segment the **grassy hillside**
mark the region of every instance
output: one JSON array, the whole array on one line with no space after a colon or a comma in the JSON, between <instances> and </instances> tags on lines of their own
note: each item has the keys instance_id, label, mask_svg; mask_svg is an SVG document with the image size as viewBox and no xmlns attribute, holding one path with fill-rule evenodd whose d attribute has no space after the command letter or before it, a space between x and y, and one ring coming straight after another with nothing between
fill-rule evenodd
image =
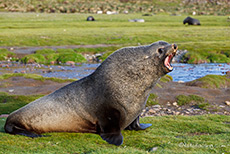
<instances>
[{"instance_id":1,"label":"grassy hillside","mask_svg":"<svg viewBox=\"0 0 230 154\"><path fill-rule=\"evenodd\" d=\"M70 133L49 133L50 137L37 138L33 139L22 136L16 136L7 134L2 130L5 122L5 118L0 118L0 153L8 154L13 153L21 154L22 153L43 153L47 154L56 153L67 153L71 154L76 153L93 153L91 154L100 153L137 153L141 154L146 153L188 153L198 154L205 153L223 153L227 154L230 150L230 146L229 142L230 138L230 133L229 116L211 115L206 115L202 116L174 116L150 117L141 119L141 122L150 123L154 125L145 131L123 131L124 141L123 145L118 147L113 145L108 144L97 135L92 134Z\"/></svg>"},{"instance_id":2,"label":"grassy hillside","mask_svg":"<svg viewBox=\"0 0 230 154\"><path fill-rule=\"evenodd\" d=\"M58 13L95 13L98 11L102 11L104 14L108 11L115 11L121 13L127 11L130 13L139 13L137 12L146 13L156 13L154 14L163 13L183 13L187 14L195 11L199 14L212 15L226 15L230 13L229 7L230 5L228 1L224 0L214 0L210 1L206 0L194 0L196 1L184 0L141 0L51 0L53 1L45 0L35 0L31 1L27 0L28 1L22 0L0 0L0 11L21 12L35 12Z\"/></svg>"}]
</instances>

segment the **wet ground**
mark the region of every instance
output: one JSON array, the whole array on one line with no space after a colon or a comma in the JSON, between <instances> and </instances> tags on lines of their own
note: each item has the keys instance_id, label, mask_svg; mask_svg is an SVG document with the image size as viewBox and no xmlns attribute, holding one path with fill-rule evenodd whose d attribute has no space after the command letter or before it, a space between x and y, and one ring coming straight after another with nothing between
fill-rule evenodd
<instances>
[{"instance_id":1,"label":"wet ground","mask_svg":"<svg viewBox=\"0 0 230 154\"><path fill-rule=\"evenodd\" d=\"M174 80L182 82L176 82L160 83L162 87L160 88L156 86L152 92L158 96L157 100L159 104L157 107L155 106L147 108L143 113L143 116L162 115L194 115L211 113L218 114L223 114L230 115L230 106L225 102L230 102L230 88L212 89L207 89L201 88L197 86L190 86L183 82L185 82L191 80L191 78L198 78L206 75L203 73L214 74L218 74L223 75L230 70L230 64L204 64L200 65L180 64L173 64L175 70L168 75L173 76ZM72 66L48 66L37 64L24 65L17 63L0 63L0 74L9 73L29 73L40 74L47 77L71 78L75 78L79 79L93 72L100 64L84 64ZM23 77L13 77L8 79L0 81L0 92L6 92L10 94L21 95L30 95L41 94L45 95L50 93L70 83L70 82L63 83L59 83L48 80L42 81L31 79L27 79ZM199 109L191 104L181 107L175 104L177 95L197 95L203 97L209 104L208 110Z\"/></svg>"},{"instance_id":2,"label":"wet ground","mask_svg":"<svg viewBox=\"0 0 230 154\"><path fill-rule=\"evenodd\" d=\"M0 75L6 73L26 73L39 74L45 77L54 77L66 79L72 78L70 79L80 79L90 74L95 71L95 70L100 64L101 63L78 64L71 66L52 65L48 66L40 64L28 64L26 65L18 63L2 63L4 62L0 63ZM223 75L227 73L225 72L230 72L230 64L224 63L217 63L197 64L199 65L191 64L176 63L172 64L175 69L167 75L169 75L173 77L173 81L178 82L178 81L182 82L186 82L194 80L202 77L209 74Z\"/></svg>"}]
</instances>

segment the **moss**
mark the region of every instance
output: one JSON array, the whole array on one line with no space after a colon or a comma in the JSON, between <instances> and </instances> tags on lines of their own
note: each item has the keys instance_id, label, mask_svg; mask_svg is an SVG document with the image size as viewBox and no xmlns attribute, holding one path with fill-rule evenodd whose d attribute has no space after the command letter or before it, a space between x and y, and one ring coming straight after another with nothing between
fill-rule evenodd
<instances>
[{"instance_id":1,"label":"moss","mask_svg":"<svg viewBox=\"0 0 230 154\"><path fill-rule=\"evenodd\" d=\"M46 54L49 54L57 52L52 49L46 48L44 49L38 50L34 53L39 54L44 54L42 55Z\"/></svg>"},{"instance_id":2,"label":"moss","mask_svg":"<svg viewBox=\"0 0 230 154\"><path fill-rule=\"evenodd\" d=\"M50 54L46 54L44 55L46 59L46 62L44 63L49 64L52 62L56 62L59 57L59 54L55 53L48 53Z\"/></svg>"},{"instance_id":3,"label":"moss","mask_svg":"<svg viewBox=\"0 0 230 154\"><path fill-rule=\"evenodd\" d=\"M57 51L55 52L63 54L67 53L71 53L74 54L76 52L72 49L57 49Z\"/></svg>"},{"instance_id":4,"label":"moss","mask_svg":"<svg viewBox=\"0 0 230 154\"><path fill-rule=\"evenodd\" d=\"M58 63L62 62L60 63L66 63L67 61L80 62L78 63L86 62L86 60L84 56L80 54L76 53L60 53L58 58L57 61Z\"/></svg>"},{"instance_id":5,"label":"moss","mask_svg":"<svg viewBox=\"0 0 230 154\"><path fill-rule=\"evenodd\" d=\"M6 74L0 75L0 80L9 79L7 78L16 77L23 77L32 79L37 80L43 81L47 80L51 80L52 81L61 83L66 82L72 82L77 80L75 79L63 79L52 77L44 77L40 75L36 74L31 74L15 73L8 73Z\"/></svg>"},{"instance_id":6,"label":"moss","mask_svg":"<svg viewBox=\"0 0 230 154\"><path fill-rule=\"evenodd\" d=\"M26 63L24 64L31 63L35 63L33 62L40 63L45 63L46 61L45 57L41 54L30 54L32 55L27 55L22 58L21 57L21 62Z\"/></svg>"},{"instance_id":7,"label":"moss","mask_svg":"<svg viewBox=\"0 0 230 154\"><path fill-rule=\"evenodd\" d=\"M108 47L104 47L90 48L78 48L74 49L75 52L80 53L94 53L92 54L100 53L104 53L112 51L114 51L120 48L121 47L115 46L112 46Z\"/></svg>"},{"instance_id":8,"label":"moss","mask_svg":"<svg viewBox=\"0 0 230 154\"><path fill-rule=\"evenodd\" d=\"M15 53L11 52L6 49L0 49L0 60L6 60L8 57L12 57L16 55Z\"/></svg>"},{"instance_id":9,"label":"moss","mask_svg":"<svg viewBox=\"0 0 230 154\"><path fill-rule=\"evenodd\" d=\"M230 62L230 58L229 58L224 54L212 53L207 57L210 61L210 62L214 63L218 62L219 63L226 63Z\"/></svg>"},{"instance_id":10,"label":"moss","mask_svg":"<svg viewBox=\"0 0 230 154\"><path fill-rule=\"evenodd\" d=\"M223 88L230 87L230 78L227 77L227 75L207 75L203 77L187 83L187 85L189 85L194 86L192 85L198 86L204 88Z\"/></svg>"},{"instance_id":11,"label":"moss","mask_svg":"<svg viewBox=\"0 0 230 154\"><path fill-rule=\"evenodd\" d=\"M151 93L148 98L147 102L146 103L146 107L151 106L158 104L158 99L157 101L158 96L155 94L153 94Z\"/></svg>"},{"instance_id":12,"label":"moss","mask_svg":"<svg viewBox=\"0 0 230 154\"><path fill-rule=\"evenodd\" d=\"M107 52L106 53L102 55L103 56L99 58L103 61L110 55L115 51L109 51Z\"/></svg>"},{"instance_id":13,"label":"moss","mask_svg":"<svg viewBox=\"0 0 230 154\"><path fill-rule=\"evenodd\" d=\"M211 104L207 103L198 103L196 106L201 109L206 110L207 110L207 107Z\"/></svg>"},{"instance_id":14,"label":"moss","mask_svg":"<svg viewBox=\"0 0 230 154\"><path fill-rule=\"evenodd\" d=\"M176 95L177 102L179 106L185 105L191 103L191 102L195 102L201 104L199 103L204 103L205 99L202 97L195 95L187 95L189 96L182 95L178 95L177 97Z\"/></svg>"},{"instance_id":15,"label":"moss","mask_svg":"<svg viewBox=\"0 0 230 154\"><path fill-rule=\"evenodd\" d=\"M196 63L210 62L210 60L206 58L201 54L197 52L193 52L191 51L187 53L183 56L183 57L181 61L184 62L190 63L191 64L195 64L193 63L198 64Z\"/></svg>"},{"instance_id":16,"label":"moss","mask_svg":"<svg viewBox=\"0 0 230 154\"><path fill-rule=\"evenodd\" d=\"M160 82L164 82L165 83L169 82L173 80L172 76L168 75L166 75L160 79Z\"/></svg>"}]
</instances>

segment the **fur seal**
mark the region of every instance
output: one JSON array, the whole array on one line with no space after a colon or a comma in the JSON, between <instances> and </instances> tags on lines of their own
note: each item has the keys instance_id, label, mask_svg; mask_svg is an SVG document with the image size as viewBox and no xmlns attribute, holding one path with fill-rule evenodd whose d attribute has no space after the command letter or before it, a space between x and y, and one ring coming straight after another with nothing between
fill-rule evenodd
<instances>
[{"instance_id":1,"label":"fur seal","mask_svg":"<svg viewBox=\"0 0 230 154\"><path fill-rule=\"evenodd\" d=\"M112 54L90 75L63 87L52 93L36 100L17 110L10 114L7 119L4 128L6 133L23 135L31 137L40 137L42 133L51 132L70 132L93 133L98 134L106 141L111 144L120 145L123 143L123 137L120 131L125 129L132 130L143 130L151 126L151 124L139 124L139 115L144 108L148 97L151 90L159 78L165 75L173 69L170 63L172 59L175 55L177 50L177 45L168 43L163 41L159 41L149 45L134 47L121 48Z\"/></svg>"},{"instance_id":2,"label":"fur seal","mask_svg":"<svg viewBox=\"0 0 230 154\"><path fill-rule=\"evenodd\" d=\"M89 21L95 21L94 17L92 16L88 16L86 20Z\"/></svg>"},{"instance_id":3,"label":"fur seal","mask_svg":"<svg viewBox=\"0 0 230 154\"><path fill-rule=\"evenodd\" d=\"M187 24L189 25L201 25L199 20L197 19L192 18L188 16L188 17L184 19L183 24L189 23Z\"/></svg>"}]
</instances>

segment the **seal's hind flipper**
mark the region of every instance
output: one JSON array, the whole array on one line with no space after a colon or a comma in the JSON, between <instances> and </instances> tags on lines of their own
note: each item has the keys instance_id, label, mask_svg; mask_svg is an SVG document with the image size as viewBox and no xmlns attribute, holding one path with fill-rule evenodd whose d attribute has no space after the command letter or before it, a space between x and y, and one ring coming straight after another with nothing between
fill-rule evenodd
<instances>
[{"instance_id":1,"label":"seal's hind flipper","mask_svg":"<svg viewBox=\"0 0 230 154\"><path fill-rule=\"evenodd\" d=\"M123 142L123 137L121 133L117 133L119 134L100 134L101 138L110 144L113 144L118 146L122 144Z\"/></svg>"},{"instance_id":2,"label":"seal's hind flipper","mask_svg":"<svg viewBox=\"0 0 230 154\"><path fill-rule=\"evenodd\" d=\"M127 130L137 130L135 131L140 130L144 130L149 127L153 125L148 123L149 124L142 124L144 123L140 124L139 121L139 115L129 126L124 129Z\"/></svg>"}]
</instances>

